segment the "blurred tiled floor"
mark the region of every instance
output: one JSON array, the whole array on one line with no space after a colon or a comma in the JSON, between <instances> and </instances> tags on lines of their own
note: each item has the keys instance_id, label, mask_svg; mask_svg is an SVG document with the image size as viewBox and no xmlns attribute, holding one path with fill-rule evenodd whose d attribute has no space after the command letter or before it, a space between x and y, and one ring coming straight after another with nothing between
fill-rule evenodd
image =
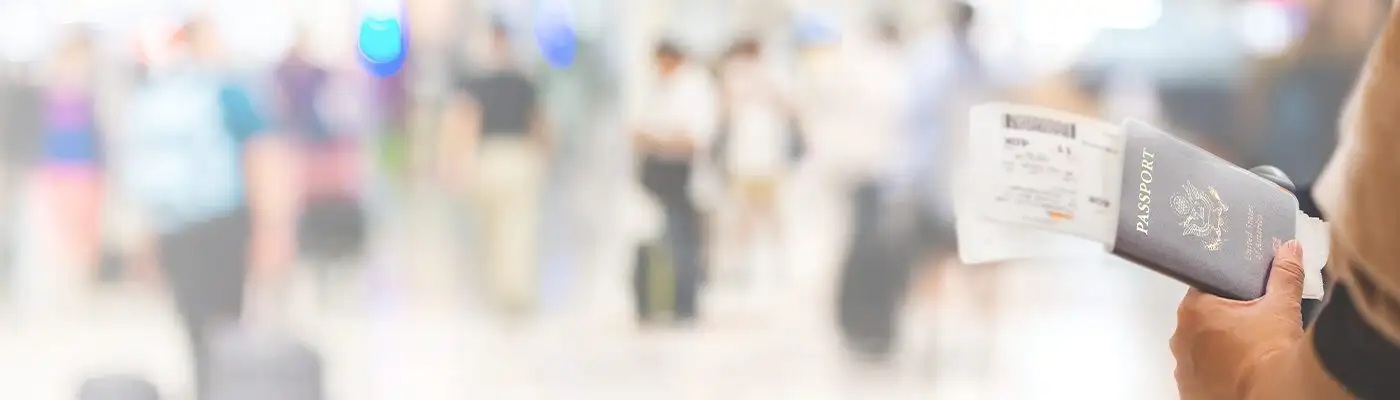
<instances>
[{"instance_id":1,"label":"blurred tiled floor","mask_svg":"<svg viewBox=\"0 0 1400 400\"><path fill-rule=\"evenodd\" d=\"M1094 257L1049 263L1004 266L998 285L998 312L991 332L980 324L960 267L936 291L938 301L922 301L906 309L906 344L892 365L877 367L850 360L841 349L831 318L830 272L814 266L788 285L756 296L739 288L720 286L709 291L706 320L692 330L638 329L631 321L625 286L630 245L625 234L603 230L589 240L591 251L577 254L574 296L524 323L504 324L471 306L460 278L446 266L454 242L443 234L445 219L431 211L435 206L415 207L412 217L379 233L393 239L370 264L391 265L401 272L392 279L404 290L374 293L376 308L358 300L372 297L351 275L339 280L331 304L320 309L302 295L284 324L315 344L327 359L328 389L332 400L501 398L513 399L1172 399L1171 362L1166 346L1181 288L1138 267ZM147 291L110 288L83 301L21 318L9 304L0 307L0 399L70 399L84 376L111 372L138 372L158 383L171 398L182 399L189 391L184 339L163 296ZM811 221L794 248L820 250L831 221ZM830 265L830 256L814 250L801 265Z\"/></svg>"}]
</instances>

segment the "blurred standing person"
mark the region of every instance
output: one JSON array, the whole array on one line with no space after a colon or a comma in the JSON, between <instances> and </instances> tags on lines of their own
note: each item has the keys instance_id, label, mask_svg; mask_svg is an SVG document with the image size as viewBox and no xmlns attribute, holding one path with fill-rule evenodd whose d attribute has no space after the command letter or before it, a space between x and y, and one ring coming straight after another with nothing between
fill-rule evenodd
<instances>
[{"instance_id":1,"label":"blurred standing person","mask_svg":"<svg viewBox=\"0 0 1400 400\"><path fill-rule=\"evenodd\" d=\"M696 204L693 180L697 158L706 155L718 125L719 99L710 73L702 66L691 62L679 46L664 40L654 50L655 81L643 97L640 109L631 116L630 132L634 150L641 159L640 169L641 183L660 204L664 214L665 234L674 257L676 302L673 311L675 319L682 324L693 322L698 316L696 300L702 275L701 259L703 222Z\"/></svg>"},{"instance_id":2,"label":"blurred standing person","mask_svg":"<svg viewBox=\"0 0 1400 400\"><path fill-rule=\"evenodd\" d=\"M55 224L58 244L52 248L60 253L54 255L66 267L81 269L82 282L93 283L98 277L97 269L100 252L102 193L102 142L96 110L94 90L93 47L86 32L77 32L59 52L48 69L51 74L44 90L41 160L38 181L52 213L46 220Z\"/></svg>"},{"instance_id":3,"label":"blurred standing person","mask_svg":"<svg viewBox=\"0 0 1400 400\"><path fill-rule=\"evenodd\" d=\"M991 98L995 83L974 42L974 29L978 20L977 10L964 1L951 1L946 8L947 23L915 39L911 45L910 76L914 90L909 105L908 145L899 154L901 168L894 186L897 190L911 196L920 209L920 241L929 252L924 260L932 268L922 275L919 284L919 298L937 297L947 269L942 267L957 249L953 217L953 195L964 146L967 142L969 108ZM978 266L968 271L983 300L984 315L992 315L996 268Z\"/></svg>"},{"instance_id":4,"label":"blurred standing person","mask_svg":"<svg viewBox=\"0 0 1400 400\"><path fill-rule=\"evenodd\" d=\"M838 319L850 347L866 354L883 356L893 343L898 307L907 288L913 253L909 246L894 246L909 240L906 224L911 218L904 208L892 208L887 189L894 172L893 149L904 128L907 76L905 72L902 45L895 29L889 27L865 36L837 37L834 31L809 32L803 80L798 96L804 129L812 143L811 165L815 167L837 216L834 260L840 263L836 274Z\"/></svg>"},{"instance_id":5,"label":"blurred standing person","mask_svg":"<svg viewBox=\"0 0 1400 400\"><path fill-rule=\"evenodd\" d=\"M970 107L991 97L993 83L973 40L973 29L977 19L975 8L965 2L955 1L949 7L947 29L941 28L917 39L911 46L911 79L914 89L909 111L909 144L900 155L906 174L902 175L906 187L925 197L934 217L943 228L951 230L952 212L952 181L968 128L968 111ZM957 247L949 243L944 245L949 249Z\"/></svg>"},{"instance_id":6,"label":"blurred standing person","mask_svg":"<svg viewBox=\"0 0 1400 400\"><path fill-rule=\"evenodd\" d=\"M276 70L280 107L279 130L287 135L299 150L302 191L298 243L301 254L322 261L337 261L351 257L361 250L365 234L365 223L358 192L359 170L359 148L354 136L345 134L346 127L329 125L323 110L330 102L325 99L331 78L329 72L310 58L310 45L303 35ZM326 272L326 266L319 266L318 272Z\"/></svg>"},{"instance_id":7,"label":"blurred standing person","mask_svg":"<svg viewBox=\"0 0 1400 400\"><path fill-rule=\"evenodd\" d=\"M784 229L778 207L784 181L793 168L802 142L795 128L787 87L782 77L772 72L767 62L760 41L755 38L744 38L735 42L719 66L723 132L718 140L716 154L728 180L736 205L732 216L720 231L718 240L731 239L733 246L723 246L733 251L735 257L729 261L750 277L775 277L785 268ZM762 248L761 244L767 244L776 256L770 266L755 265L755 256Z\"/></svg>"},{"instance_id":8,"label":"blurred standing person","mask_svg":"<svg viewBox=\"0 0 1400 400\"><path fill-rule=\"evenodd\" d=\"M268 134L264 122L243 86L221 71L221 55L215 34L203 21L195 20L178 30L170 44L171 58L153 61L146 81L138 87L126 110L127 126L119 143L123 192L144 214L156 236L157 259L165 274L192 345L199 398L204 398L207 390L210 335L242 317L246 281L267 279L273 266L283 266L289 253L290 221L295 209L295 191L287 182L289 152Z\"/></svg>"},{"instance_id":9,"label":"blurred standing person","mask_svg":"<svg viewBox=\"0 0 1400 400\"><path fill-rule=\"evenodd\" d=\"M275 75L278 86L281 113L279 120L282 129L306 142L322 142L327 140L330 133L319 109L320 98L328 80L328 72L308 58L309 46L305 36L301 36L276 69Z\"/></svg>"},{"instance_id":10,"label":"blurred standing person","mask_svg":"<svg viewBox=\"0 0 1400 400\"><path fill-rule=\"evenodd\" d=\"M475 217L482 222L482 247L474 253L482 257L487 290L492 293L492 300L505 310L520 312L531 308L536 299L538 265L540 205L550 147L536 84L528 77L514 57L509 27L500 21L494 21L491 31L491 52L482 70L461 80L442 135L447 142L440 150L450 152L437 158L449 163L449 171L459 171L472 193L476 207Z\"/></svg>"}]
</instances>

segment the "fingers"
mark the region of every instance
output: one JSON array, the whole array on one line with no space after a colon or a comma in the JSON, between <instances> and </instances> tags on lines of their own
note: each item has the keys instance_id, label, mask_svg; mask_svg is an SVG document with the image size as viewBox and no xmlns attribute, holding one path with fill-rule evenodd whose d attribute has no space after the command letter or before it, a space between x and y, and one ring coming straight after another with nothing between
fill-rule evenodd
<instances>
[{"instance_id":1,"label":"fingers","mask_svg":"<svg viewBox=\"0 0 1400 400\"><path fill-rule=\"evenodd\" d=\"M1300 303L1304 281L1304 271L1302 265L1302 249L1298 241L1292 240L1282 246L1276 251L1269 276L1265 298L1272 298L1291 303Z\"/></svg>"}]
</instances>

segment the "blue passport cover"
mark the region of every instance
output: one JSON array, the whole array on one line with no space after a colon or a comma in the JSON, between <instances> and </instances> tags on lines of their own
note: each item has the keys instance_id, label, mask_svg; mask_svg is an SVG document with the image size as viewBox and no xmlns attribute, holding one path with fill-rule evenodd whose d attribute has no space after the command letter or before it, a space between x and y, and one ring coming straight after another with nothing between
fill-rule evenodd
<instances>
[{"instance_id":1,"label":"blue passport cover","mask_svg":"<svg viewBox=\"0 0 1400 400\"><path fill-rule=\"evenodd\" d=\"M1120 214L1113 253L1208 293L1237 300L1249 300L1261 297L1264 293L1274 249L1295 237L1297 199L1287 190L1189 143L1142 122L1130 121L1123 126L1126 138Z\"/></svg>"}]
</instances>

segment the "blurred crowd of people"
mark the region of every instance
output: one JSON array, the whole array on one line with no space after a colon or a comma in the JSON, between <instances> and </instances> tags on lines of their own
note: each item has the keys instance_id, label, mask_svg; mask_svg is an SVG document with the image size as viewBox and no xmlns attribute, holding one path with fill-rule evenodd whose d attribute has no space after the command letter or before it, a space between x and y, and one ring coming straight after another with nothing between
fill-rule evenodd
<instances>
[{"instance_id":1,"label":"blurred crowd of people","mask_svg":"<svg viewBox=\"0 0 1400 400\"><path fill-rule=\"evenodd\" d=\"M140 61L122 93L102 93L112 88L97 81L115 69L103 63L96 45L99 32L76 28L48 63L8 73L5 90L3 218L8 240L4 243L7 287L20 311L41 316L80 302L101 282L126 282L149 288L169 288L193 346L199 387L206 387L212 333L241 317L250 288L284 285L290 266L301 258L354 256L366 235L361 199L366 177L360 150L367 138L383 137L402 116L372 110L394 110L393 100L362 73L331 70L306 59L306 45L296 46L266 78L231 69L219 36L207 21L197 17L141 46ZM384 104L355 104L386 99Z\"/></svg>"}]
</instances>

